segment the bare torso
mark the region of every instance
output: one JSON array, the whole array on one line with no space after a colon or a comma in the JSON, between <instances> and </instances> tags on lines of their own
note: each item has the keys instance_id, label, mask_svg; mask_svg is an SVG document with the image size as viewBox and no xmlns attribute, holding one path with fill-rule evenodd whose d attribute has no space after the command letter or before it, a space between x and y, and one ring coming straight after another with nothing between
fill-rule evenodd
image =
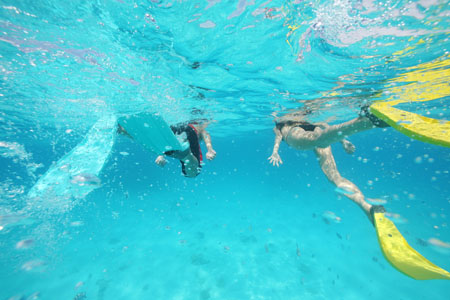
<instances>
[{"instance_id":1,"label":"bare torso","mask_svg":"<svg viewBox=\"0 0 450 300\"><path fill-rule=\"evenodd\" d=\"M373 125L370 120L364 117L359 117L341 124L331 125L324 123L317 123L311 124L307 122L299 122L285 123L283 127L281 127L281 134L285 142L292 147L299 150L311 150L317 148L325 148L337 142L341 141L347 137L358 132L373 128Z\"/></svg>"}]
</instances>

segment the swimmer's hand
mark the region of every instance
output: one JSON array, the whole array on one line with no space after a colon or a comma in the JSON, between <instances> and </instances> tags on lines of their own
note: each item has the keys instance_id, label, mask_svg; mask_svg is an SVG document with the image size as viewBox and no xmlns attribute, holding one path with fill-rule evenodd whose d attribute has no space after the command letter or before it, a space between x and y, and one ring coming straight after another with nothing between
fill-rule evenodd
<instances>
[{"instance_id":1,"label":"swimmer's hand","mask_svg":"<svg viewBox=\"0 0 450 300\"><path fill-rule=\"evenodd\" d=\"M206 158L209 160L213 160L216 156L216 151L212 149L211 149L209 150L208 150L206 154Z\"/></svg>"},{"instance_id":2,"label":"swimmer's hand","mask_svg":"<svg viewBox=\"0 0 450 300\"><path fill-rule=\"evenodd\" d=\"M279 167L280 164L283 164L282 160L281 159L281 158L278 153L274 153L268 158L269 162L270 163L274 166L275 166Z\"/></svg>"},{"instance_id":3,"label":"swimmer's hand","mask_svg":"<svg viewBox=\"0 0 450 300\"><path fill-rule=\"evenodd\" d=\"M349 141L344 139L344 140L341 141L343 147L346 152L346 153L351 154L353 154L354 153L356 149L354 145Z\"/></svg>"},{"instance_id":4,"label":"swimmer's hand","mask_svg":"<svg viewBox=\"0 0 450 300\"><path fill-rule=\"evenodd\" d=\"M164 167L167 162L164 156L162 155L161 155L157 157L155 161L156 164L161 167Z\"/></svg>"}]
</instances>

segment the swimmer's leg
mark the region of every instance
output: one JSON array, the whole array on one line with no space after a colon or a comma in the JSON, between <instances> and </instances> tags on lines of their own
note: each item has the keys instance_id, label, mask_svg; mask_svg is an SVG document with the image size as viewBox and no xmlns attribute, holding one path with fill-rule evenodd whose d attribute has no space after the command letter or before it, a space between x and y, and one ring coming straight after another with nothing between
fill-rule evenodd
<instances>
[{"instance_id":1,"label":"swimmer's leg","mask_svg":"<svg viewBox=\"0 0 450 300\"><path fill-rule=\"evenodd\" d=\"M348 194L343 194L348 198L357 204L366 214L370 218L370 213L371 205L365 201L364 196L357 186L353 183L347 179L341 176L337 168L330 146L324 148L315 148L314 151L319 161L320 166L329 181L335 185L335 186L348 192Z\"/></svg>"},{"instance_id":2,"label":"swimmer's leg","mask_svg":"<svg viewBox=\"0 0 450 300\"><path fill-rule=\"evenodd\" d=\"M359 117L352 120L339 124L324 127L319 130L321 130L320 135L317 139L316 143L319 147L324 148L328 147L332 144L340 141L351 135L367 130L374 128L374 126L368 118L364 117Z\"/></svg>"}]
</instances>

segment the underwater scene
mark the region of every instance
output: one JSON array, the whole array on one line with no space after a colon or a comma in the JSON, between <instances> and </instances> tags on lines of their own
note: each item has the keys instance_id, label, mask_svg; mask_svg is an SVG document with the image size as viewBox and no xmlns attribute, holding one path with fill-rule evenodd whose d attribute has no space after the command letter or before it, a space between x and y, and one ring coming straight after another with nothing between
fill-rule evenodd
<instances>
[{"instance_id":1,"label":"underwater scene","mask_svg":"<svg viewBox=\"0 0 450 300\"><path fill-rule=\"evenodd\" d=\"M426 299L450 299L450 21L450 2L446 0L278 0L39 0L1 0L0 13L0 300L84 300L128 299L195 300Z\"/></svg>"}]
</instances>

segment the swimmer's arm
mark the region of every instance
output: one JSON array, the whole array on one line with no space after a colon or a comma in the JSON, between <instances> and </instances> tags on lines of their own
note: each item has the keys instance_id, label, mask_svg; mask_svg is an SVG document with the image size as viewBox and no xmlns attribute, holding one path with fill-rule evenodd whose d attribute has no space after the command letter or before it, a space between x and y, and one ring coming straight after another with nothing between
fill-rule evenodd
<instances>
[{"instance_id":1,"label":"swimmer's arm","mask_svg":"<svg viewBox=\"0 0 450 300\"><path fill-rule=\"evenodd\" d=\"M203 128L200 132L200 134L209 152L210 151L214 151L213 148L210 134L204 129Z\"/></svg>"},{"instance_id":2,"label":"swimmer's arm","mask_svg":"<svg viewBox=\"0 0 450 300\"><path fill-rule=\"evenodd\" d=\"M216 152L213 148L210 134L207 132L205 128L200 128L199 132L201 137L205 143L205 144L207 148L206 158L209 160L213 160L216 156Z\"/></svg>"},{"instance_id":3,"label":"swimmer's arm","mask_svg":"<svg viewBox=\"0 0 450 300\"><path fill-rule=\"evenodd\" d=\"M273 153L278 153L279 147L282 140L282 135L280 130L276 128L274 128L275 138L274 146L273 149Z\"/></svg>"},{"instance_id":4,"label":"swimmer's arm","mask_svg":"<svg viewBox=\"0 0 450 300\"><path fill-rule=\"evenodd\" d=\"M278 153L279 147L282 140L282 135L280 130L275 127L274 129L275 137L274 145L272 154L268 159L270 163L278 167L280 163L281 164L283 163Z\"/></svg>"}]
</instances>

